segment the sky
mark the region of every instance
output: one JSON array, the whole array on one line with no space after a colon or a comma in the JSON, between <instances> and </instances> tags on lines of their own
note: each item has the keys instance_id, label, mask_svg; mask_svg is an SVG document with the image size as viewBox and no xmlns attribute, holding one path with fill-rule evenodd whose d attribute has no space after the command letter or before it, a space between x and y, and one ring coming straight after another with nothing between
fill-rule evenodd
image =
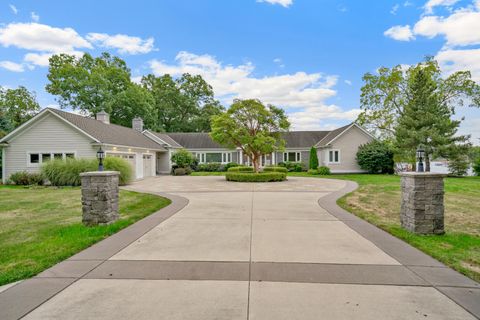
<instances>
[{"instance_id":1,"label":"sky","mask_svg":"<svg viewBox=\"0 0 480 320\"><path fill-rule=\"evenodd\" d=\"M36 92L41 107L59 107L54 97L46 92L48 59L53 54L62 52L79 55L86 51L94 56L106 51L123 58L131 69L134 82L149 73L179 75L184 72L202 75L212 86L218 99L226 106L235 98L257 98L285 109L292 123L292 130L330 130L355 120L359 112L362 77L367 72L375 73L380 66L410 65L422 61L425 56L435 56L446 75L458 70L470 70L474 80L480 83L480 0L331 1L327 0L240 0L89 1L38 1L0 0L0 86L12 88L22 85ZM458 107L455 117L463 120L459 133L472 135L471 143L480 144L480 108Z\"/></svg>"}]
</instances>

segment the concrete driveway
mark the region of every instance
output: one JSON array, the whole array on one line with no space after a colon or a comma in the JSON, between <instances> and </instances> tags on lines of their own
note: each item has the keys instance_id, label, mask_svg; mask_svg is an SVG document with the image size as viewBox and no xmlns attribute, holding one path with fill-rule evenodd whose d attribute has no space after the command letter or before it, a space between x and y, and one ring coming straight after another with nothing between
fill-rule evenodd
<instances>
[{"instance_id":1,"label":"concrete driveway","mask_svg":"<svg viewBox=\"0 0 480 320\"><path fill-rule=\"evenodd\" d=\"M480 314L480 286L397 239L338 208L334 201L341 195L356 188L354 184L340 180L301 178L290 178L286 182L253 184L226 182L223 177L177 177L165 176L140 181L128 188L136 191L167 194L175 201L171 206L43 273L30 281L30 286L49 287L52 293L46 302L40 299L26 308L17 303L17 309L26 314L25 319L345 319L473 319ZM0 294L0 315L2 303L13 303L27 281Z\"/></svg>"}]
</instances>

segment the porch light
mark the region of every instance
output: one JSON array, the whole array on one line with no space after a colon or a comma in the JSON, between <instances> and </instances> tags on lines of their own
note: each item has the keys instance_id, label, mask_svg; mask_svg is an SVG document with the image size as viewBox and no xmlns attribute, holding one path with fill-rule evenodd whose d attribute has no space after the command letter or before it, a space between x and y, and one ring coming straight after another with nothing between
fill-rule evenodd
<instances>
[{"instance_id":1,"label":"porch light","mask_svg":"<svg viewBox=\"0 0 480 320\"><path fill-rule=\"evenodd\" d=\"M418 162L417 172L424 172L424 168L423 161L425 156L425 152L423 148L420 146L419 146L416 151L417 162Z\"/></svg>"},{"instance_id":2,"label":"porch light","mask_svg":"<svg viewBox=\"0 0 480 320\"><path fill-rule=\"evenodd\" d=\"M98 171L103 171L103 160L105 157L105 153L102 149L101 146L100 148L97 152L96 155L99 162L98 169Z\"/></svg>"}]
</instances>

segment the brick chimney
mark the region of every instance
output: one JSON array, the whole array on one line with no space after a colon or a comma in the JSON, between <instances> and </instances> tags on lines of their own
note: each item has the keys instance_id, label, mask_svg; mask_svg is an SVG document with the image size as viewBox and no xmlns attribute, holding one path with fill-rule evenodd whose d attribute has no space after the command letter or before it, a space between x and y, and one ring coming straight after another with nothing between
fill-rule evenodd
<instances>
[{"instance_id":1,"label":"brick chimney","mask_svg":"<svg viewBox=\"0 0 480 320\"><path fill-rule=\"evenodd\" d=\"M138 117L135 117L132 121L132 128L137 131L139 132L143 132L143 119Z\"/></svg>"},{"instance_id":2,"label":"brick chimney","mask_svg":"<svg viewBox=\"0 0 480 320\"><path fill-rule=\"evenodd\" d=\"M103 110L102 111L97 113L96 116L96 120L100 121L106 124L110 124L109 116L110 115Z\"/></svg>"}]
</instances>

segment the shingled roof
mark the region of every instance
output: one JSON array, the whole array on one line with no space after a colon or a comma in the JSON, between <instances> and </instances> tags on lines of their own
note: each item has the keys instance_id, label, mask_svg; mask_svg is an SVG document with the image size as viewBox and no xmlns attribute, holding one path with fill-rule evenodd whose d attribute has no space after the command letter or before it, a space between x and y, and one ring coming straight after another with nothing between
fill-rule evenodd
<instances>
[{"instance_id":1,"label":"shingled roof","mask_svg":"<svg viewBox=\"0 0 480 320\"><path fill-rule=\"evenodd\" d=\"M164 142L172 147L177 148L182 148L182 145L181 145L174 140L166 133L160 133L147 130L149 132L157 137Z\"/></svg>"},{"instance_id":2,"label":"shingled roof","mask_svg":"<svg viewBox=\"0 0 480 320\"><path fill-rule=\"evenodd\" d=\"M208 133L167 133L167 135L183 147L189 149L210 149L225 148L217 143L213 141Z\"/></svg>"},{"instance_id":3,"label":"shingled roof","mask_svg":"<svg viewBox=\"0 0 480 320\"><path fill-rule=\"evenodd\" d=\"M350 124L344 126L337 129L331 131L314 145L317 147L321 147L325 146L331 141L343 132L353 124L354 123L350 123Z\"/></svg>"},{"instance_id":4,"label":"shingled roof","mask_svg":"<svg viewBox=\"0 0 480 320\"><path fill-rule=\"evenodd\" d=\"M123 126L112 124L106 124L98 120L88 117L51 108L47 108L51 111L61 117L97 140L102 143L123 146L144 148L158 150L167 150L149 138L148 138L140 132Z\"/></svg>"},{"instance_id":5,"label":"shingled roof","mask_svg":"<svg viewBox=\"0 0 480 320\"><path fill-rule=\"evenodd\" d=\"M286 132L282 134L282 138L286 141L286 148L310 148L317 143L329 133L329 131L289 131L291 132Z\"/></svg>"}]
</instances>

